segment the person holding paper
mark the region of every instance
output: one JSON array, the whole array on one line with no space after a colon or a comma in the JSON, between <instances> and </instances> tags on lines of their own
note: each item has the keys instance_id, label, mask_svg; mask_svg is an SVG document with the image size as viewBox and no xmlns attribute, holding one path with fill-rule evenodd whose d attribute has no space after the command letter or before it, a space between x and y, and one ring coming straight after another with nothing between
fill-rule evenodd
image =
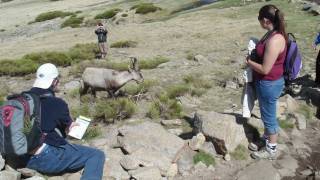
<instances>
[{"instance_id":1,"label":"person holding paper","mask_svg":"<svg viewBox=\"0 0 320 180\"><path fill-rule=\"evenodd\" d=\"M81 179L84 180L101 180L102 178L105 156L102 151L89 147L68 143L65 138L69 130L76 125L71 119L67 103L63 100L55 96L55 92L59 83L59 75L58 70L55 65L48 63L40 66L37 71L36 75L36 79L30 92L40 96L41 120L41 139L43 143L32 153L27 165L28 168L33 169L46 174L55 174L78 170L84 168Z\"/></svg>"}]
</instances>

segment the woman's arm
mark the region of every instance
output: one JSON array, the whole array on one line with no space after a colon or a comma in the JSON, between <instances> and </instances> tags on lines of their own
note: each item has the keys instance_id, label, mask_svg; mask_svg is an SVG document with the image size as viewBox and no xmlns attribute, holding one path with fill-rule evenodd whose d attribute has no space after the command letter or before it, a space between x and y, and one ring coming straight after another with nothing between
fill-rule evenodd
<instances>
[{"instance_id":1,"label":"woman's arm","mask_svg":"<svg viewBox=\"0 0 320 180\"><path fill-rule=\"evenodd\" d=\"M266 42L265 50L263 60L263 64L259 64L253 61L249 58L247 58L247 64L255 71L263 75L267 75L271 70L280 53L284 50L285 46L285 39L280 35L276 35Z\"/></svg>"}]
</instances>

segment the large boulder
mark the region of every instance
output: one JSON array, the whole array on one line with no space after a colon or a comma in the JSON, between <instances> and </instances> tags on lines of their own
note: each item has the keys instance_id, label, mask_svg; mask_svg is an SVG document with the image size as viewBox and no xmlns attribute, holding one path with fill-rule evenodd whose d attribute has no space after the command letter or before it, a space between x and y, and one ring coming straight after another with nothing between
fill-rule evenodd
<instances>
[{"instance_id":1,"label":"large boulder","mask_svg":"<svg viewBox=\"0 0 320 180\"><path fill-rule=\"evenodd\" d=\"M105 153L107 158L105 162L104 169L104 174L103 176L108 179L108 178L113 179L111 178L118 179L129 179L130 177L128 173L122 168L119 162L123 157L124 156L121 150L122 149L105 149Z\"/></svg>"},{"instance_id":2,"label":"large boulder","mask_svg":"<svg viewBox=\"0 0 320 180\"><path fill-rule=\"evenodd\" d=\"M144 123L132 126L126 126L119 128L119 134L118 139L120 147L127 153L130 155L130 159L132 159L139 163L145 167L155 167L159 168L163 176L167 176L167 171L169 170L172 161L175 157L177 153L184 145L184 140L166 131L160 124L149 122L144 122ZM130 164L129 161L125 163Z\"/></svg>"},{"instance_id":3,"label":"large boulder","mask_svg":"<svg viewBox=\"0 0 320 180\"><path fill-rule=\"evenodd\" d=\"M3 170L5 171L1 171L0 174L0 179L3 180L20 180L21 178L21 173L15 171L9 170Z\"/></svg>"},{"instance_id":4,"label":"large boulder","mask_svg":"<svg viewBox=\"0 0 320 180\"><path fill-rule=\"evenodd\" d=\"M238 174L236 179L239 180L280 180L281 178L279 174L275 168L273 167L271 162L269 161L262 161L262 160L255 163L254 163L249 166Z\"/></svg>"},{"instance_id":5,"label":"large boulder","mask_svg":"<svg viewBox=\"0 0 320 180\"><path fill-rule=\"evenodd\" d=\"M129 174L130 174L132 178L139 180L161 180L162 178L159 169L155 167L143 167L136 170L130 171L129 170Z\"/></svg>"},{"instance_id":6,"label":"large boulder","mask_svg":"<svg viewBox=\"0 0 320 180\"><path fill-rule=\"evenodd\" d=\"M213 111L207 112L209 111L198 111L194 116L194 124L198 130L195 130L201 132L205 135L207 140L211 140L215 146L217 152L221 154L226 154L235 150L238 145L241 144L247 147L248 143L244 129L243 125L239 122L238 122L236 117L232 115L218 113Z\"/></svg>"}]
</instances>

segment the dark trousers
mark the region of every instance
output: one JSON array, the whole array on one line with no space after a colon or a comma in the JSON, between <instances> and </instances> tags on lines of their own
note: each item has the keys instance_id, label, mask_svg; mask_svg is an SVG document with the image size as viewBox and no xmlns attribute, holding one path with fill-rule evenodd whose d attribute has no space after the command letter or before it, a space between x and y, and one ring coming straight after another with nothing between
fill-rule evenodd
<instances>
[{"instance_id":1,"label":"dark trousers","mask_svg":"<svg viewBox=\"0 0 320 180\"><path fill-rule=\"evenodd\" d=\"M320 49L316 60L316 74L315 83L319 85L320 85Z\"/></svg>"}]
</instances>

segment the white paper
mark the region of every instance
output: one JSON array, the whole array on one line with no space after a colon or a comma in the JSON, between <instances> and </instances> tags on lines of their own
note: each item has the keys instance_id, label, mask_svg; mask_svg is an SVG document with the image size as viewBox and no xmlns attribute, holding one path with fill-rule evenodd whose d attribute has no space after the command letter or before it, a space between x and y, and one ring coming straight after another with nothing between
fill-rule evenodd
<instances>
[{"instance_id":1,"label":"white paper","mask_svg":"<svg viewBox=\"0 0 320 180\"><path fill-rule=\"evenodd\" d=\"M77 139L82 139L82 138L86 131L90 123L91 119L87 118L83 116L79 116L76 120L75 123L79 124L78 125L71 128L71 129L68 135Z\"/></svg>"}]
</instances>

